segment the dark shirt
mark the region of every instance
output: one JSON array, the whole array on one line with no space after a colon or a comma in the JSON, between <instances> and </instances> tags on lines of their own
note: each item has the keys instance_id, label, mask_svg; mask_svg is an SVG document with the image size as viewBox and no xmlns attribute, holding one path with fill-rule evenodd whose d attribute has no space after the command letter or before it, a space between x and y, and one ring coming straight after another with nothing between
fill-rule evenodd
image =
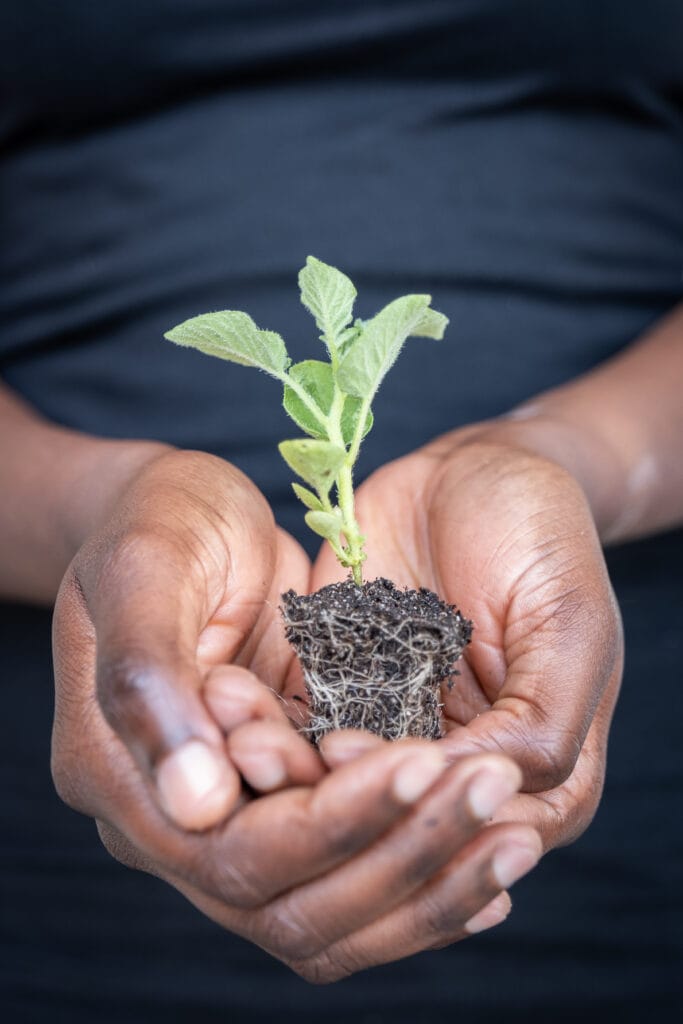
<instances>
[{"instance_id":1,"label":"dark shirt","mask_svg":"<svg viewBox=\"0 0 683 1024\"><path fill-rule=\"evenodd\" d=\"M308 544L275 443L290 431L273 380L169 346L162 332L193 313L222 308L246 309L261 326L281 331L294 358L316 356L315 326L297 301L296 272L309 252L345 270L358 285L361 317L406 291L428 291L452 322L445 342L411 340L376 400L376 424L362 455L361 474L459 424L502 412L540 390L572 378L621 349L680 299L683 240L683 3L582 0L560 5L541 0L120 0L116 3L22 0L0 12L1 371L4 379L50 418L84 431L119 437L153 437L218 453L242 467L268 495L280 522ZM626 623L628 668L612 735L605 799L594 826L578 844L552 855L514 891L516 909L504 926L461 945L373 971L326 990L312 989L260 951L221 931L160 882L123 870L100 849L93 824L63 808L52 791L48 768L51 689L48 613L5 605L0 620L4 685L0 959L3 1004L11 1022L285 1021L365 1024L600 1020L611 1010L623 1021L666 1020L682 1005L681 730L683 707L680 691L683 537L680 531L613 551L608 559Z\"/></svg>"}]
</instances>

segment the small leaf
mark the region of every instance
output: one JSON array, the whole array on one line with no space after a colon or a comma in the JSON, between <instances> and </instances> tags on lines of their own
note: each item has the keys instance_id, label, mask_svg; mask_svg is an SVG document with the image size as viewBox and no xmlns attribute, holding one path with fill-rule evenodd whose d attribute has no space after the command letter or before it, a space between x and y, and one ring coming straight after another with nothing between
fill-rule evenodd
<instances>
[{"instance_id":1,"label":"small leaf","mask_svg":"<svg viewBox=\"0 0 683 1024\"><path fill-rule=\"evenodd\" d=\"M322 262L314 257L308 256L305 267L299 273L299 283L302 303L314 317L328 349L336 348L338 340L344 329L351 321L356 290L350 279L337 269Z\"/></svg>"},{"instance_id":2,"label":"small leaf","mask_svg":"<svg viewBox=\"0 0 683 1024\"><path fill-rule=\"evenodd\" d=\"M299 383L314 402L324 416L328 415L333 403L335 388L331 365L317 360L307 360L296 364L290 368L288 375ZM286 411L299 427L312 437L326 439L327 434L323 426L292 388L285 385L283 404ZM342 436L345 444L350 444L354 436L362 402L357 397L347 396L344 403L341 421ZM367 435L373 424L372 412L368 412L363 436Z\"/></svg>"},{"instance_id":3,"label":"small leaf","mask_svg":"<svg viewBox=\"0 0 683 1024\"><path fill-rule=\"evenodd\" d=\"M339 537L342 526L342 520L339 512L310 511L305 514L305 520L310 529L320 536L336 544L339 542Z\"/></svg>"},{"instance_id":4,"label":"small leaf","mask_svg":"<svg viewBox=\"0 0 683 1024\"><path fill-rule=\"evenodd\" d=\"M204 353L243 365L256 367L278 378L286 371L289 361L284 342L278 333L260 330L248 314L238 311L221 311L196 316L184 322L164 334L167 339L179 345L194 348Z\"/></svg>"},{"instance_id":5,"label":"small leaf","mask_svg":"<svg viewBox=\"0 0 683 1024\"><path fill-rule=\"evenodd\" d=\"M309 510L316 511L323 511L323 506L319 498L311 491L297 483L293 483L292 487L296 495Z\"/></svg>"},{"instance_id":6,"label":"small leaf","mask_svg":"<svg viewBox=\"0 0 683 1024\"><path fill-rule=\"evenodd\" d=\"M296 364L289 369L288 375L299 383L320 410L323 417L328 414L332 404L334 393L334 384L331 365L315 360L307 360ZM283 404L286 411L302 430L315 438L326 438L327 434L323 426L292 388L285 385Z\"/></svg>"},{"instance_id":7,"label":"small leaf","mask_svg":"<svg viewBox=\"0 0 683 1024\"><path fill-rule=\"evenodd\" d=\"M423 317L417 325L411 332L412 336L427 337L436 340L442 340L446 329L449 323L449 319L443 314L428 307L424 313Z\"/></svg>"},{"instance_id":8,"label":"small leaf","mask_svg":"<svg viewBox=\"0 0 683 1024\"><path fill-rule=\"evenodd\" d=\"M362 400L353 396L346 396L341 419L341 429L344 442L348 445L353 441L359 419L362 404ZM373 426L374 420L372 411L368 410L363 431L361 437L365 438Z\"/></svg>"},{"instance_id":9,"label":"small leaf","mask_svg":"<svg viewBox=\"0 0 683 1024\"><path fill-rule=\"evenodd\" d=\"M297 439L281 442L279 446L280 453L292 470L311 486L323 494L328 492L338 471L346 457L345 449L323 440Z\"/></svg>"},{"instance_id":10,"label":"small leaf","mask_svg":"<svg viewBox=\"0 0 683 1024\"><path fill-rule=\"evenodd\" d=\"M372 398L386 373L394 363L406 339L411 335L417 333L431 332L439 328L441 321L434 321L435 312L428 309L431 297L427 295L408 295L395 300L385 307L369 321L365 322L359 336L345 351L340 363L337 375L338 384L347 393L362 398Z\"/></svg>"},{"instance_id":11,"label":"small leaf","mask_svg":"<svg viewBox=\"0 0 683 1024\"><path fill-rule=\"evenodd\" d=\"M356 318L353 324L345 329L339 337L338 346L338 352L341 356L359 336L364 325L364 321L360 318Z\"/></svg>"}]
</instances>

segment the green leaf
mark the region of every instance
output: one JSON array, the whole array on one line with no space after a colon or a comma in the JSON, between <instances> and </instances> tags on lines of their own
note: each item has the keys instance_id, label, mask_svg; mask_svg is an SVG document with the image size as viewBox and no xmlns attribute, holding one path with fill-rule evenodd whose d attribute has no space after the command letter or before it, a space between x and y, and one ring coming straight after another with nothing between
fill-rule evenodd
<instances>
[{"instance_id":1,"label":"green leaf","mask_svg":"<svg viewBox=\"0 0 683 1024\"><path fill-rule=\"evenodd\" d=\"M337 269L328 265L310 255L298 276L302 303L314 317L328 349L336 348L338 340L344 329L351 321L356 290L350 279Z\"/></svg>"},{"instance_id":2,"label":"green leaf","mask_svg":"<svg viewBox=\"0 0 683 1024\"><path fill-rule=\"evenodd\" d=\"M311 486L324 495L328 492L338 472L346 457L345 449L323 440L297 439L281 442L279 446L280 453L292 470Z\"/></svg>"},{"instance_id":3,"label":"green leaf","mask_svg":"<svg viewBox=\"0 0 683 1024\"><path fill-rule=\"evenodd\" d=\"M362 398L372 398L385 375L395 361L406 339L413 334L433 336L445 326L437 313L428 308L432 298L427 295L408 295L395 300L385 307L369 321L365 322L359 337L346 349L340 363L337 375L338 384L346 393Z\"/></svg>"},{"instance_id":4,"label":"green leaf","mask_svg":"<svg viewBox=\"0 0 683 1024\"><path fill-rule=\"evenodd\" d=\"M360 318L356 318L351 326L346 328L339 337L338 346L338 354L342 355L346 350L358 337L362 331L365 322Z\"/></svg>"},{"instance_id":5,"label":"green leaf","mask_svg":"<svg viewBox=\"0 0 683 1024\"><path fill-rule=\"evenodd\" d=\"M330 364L316 360L307 360L296 364L289 369L288 376L300 384L324 416L328 415L332 406L335 390L333 372ZM327 434L323 426L292 388L285 385L283 404L285 409L301 429L312 437L326 439ZM358 398L349 396L345 399L341 420L341 427L344 443L349 445L354 437L362 403ZM366 436L373 424L372 413L368 411L363 436Z\"/></svg>"},{"instance_id":6,"label":"green leaf","mask_svg":"<svg viewBox=\"0 0 683 1024\"><path fill-rule=\"evenodd\" d=\"M424 313L423 317L418 324L412 331L412 336L427 337L436 340L442 340L446 329L449 323L449 319L443 314L428 307Z\"/></svg>"},{"instance_id":7,"label":"green leaf","mask_svg":"<svg viewBox=\"0 0 683 1024\"><path fill-rule=\"evenodd\" d=\"M315 360L307 360L296 364L289 369L288 376L298 382L318 408L323 416L327 416L332 404L334 393L334 384L331 365ZM326 439L327 435L323 426L292 388L285 385L283 404L286 411L302 430L313 437Z\"/></svg>"},{"instance_id":8,"label":"green leaf","mask_svg":"<svg viewBox=\"0 0 683 1024\"><path fill-rule=\"evenodd\" d=\"M335 544L339 543L339 537L342 527L342 520L341 515L338 510L336 512L314 511L307 512L305 516L305 520L310 529L317 534Z\"/></svg>"},{"instance_id":9,"label":"green leaf","mask_svg":"<svg viewBox=\"0 0 683 1024\"><path fill-rule=\"evenodd\" d=\"M204 353L243 365L256 367L278 378L285 372L290 361L288 357L283 339L275 332L260 330L248 314L238 311L221 311L196 316L175 327L163 335L169 340L179 345L194 348Z\"/></svg>"},{"instance_id":10,"label":"green leaf","mask_svg":"<svg viewBox=\"0 0 683 1024\"><path fill-rule=\"evenodd\" d=\"M323 505L319 498L311 491L297 483L293 483L292 487L296 495L309 510L316 511L323 511Z\"/></svg>"},{"instance_id":11,"label":"green leaf","mask_svg":"<svg viewBox=\"0 0 683 1024\"><path fill-rule=\"evenodd\" d=\"M346 396L341 419L341 426L342 436L345 444L349 445L353 441L360 416L362 404L362 400L353 396ZM364 439L372 428L374 421L372 410L368 409L363 430L361 437Z\"/></svg>"}]
</instances>

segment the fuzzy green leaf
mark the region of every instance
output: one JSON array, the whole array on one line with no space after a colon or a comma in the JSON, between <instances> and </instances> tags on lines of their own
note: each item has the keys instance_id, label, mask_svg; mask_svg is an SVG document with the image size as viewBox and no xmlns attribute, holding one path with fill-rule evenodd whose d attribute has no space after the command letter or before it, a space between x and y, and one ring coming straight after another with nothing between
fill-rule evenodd
<instances>
[{"instance_id":1,"label":"fuzzy green leaf","mask_svg":"<svg viewBox=\"0 0 683 1024\"><path fill-rule=\"evenodd\" d=\"M436 340L442 340L446 329L449 323L449 319L443 314L428 307L424 313L423 317L417 325L411 332L412 336L426 337Z\"/></svg>"},{"instance_id":2,"label":"fuzzy green leaf","mask_svg":"<svg viewBox=\"0 0 683 1024\"><path fill-rule=\"evenodd\" d=\"M330 364L315 360L306 360L291 367L288 375L300 384L324 416L328 415L332 406L335 390L333 372ZM312 437L325 439L327 435L323 426L320 422L291 387L285 386L283 404L286 411L299 427ZM358 398L349 396L345 400L341 420L342 435L345 444L350 444L354 436L362 403ZM363 436L366 436L373 424L372 413L368 411Z\"/></svg>"},{"instance_id":3,"label":"fuzzy green leaf","mask_svg":"<svg viewBox=\"0 0 683 1024\"><path fill-rule=\"evenodd\" d=\"M361 411L362 400L353 396L347 396L345 401L341 419L341 428L343 440L347 445L351 444L355 434ZM368 409L362 434L362 438L365 438L373 426L374 420L372 411Z\"/></svg>"},{"instance_id":4,"label":"fuzzy green leaf","mask_svg":"<svg viewBox=\"0 0 683 1024\"><path fill-rule=\"evenodd\" d=\"M319 498L311 491L297 483L293 483L292 487L296 495L309 510L316 511L323 511L323 505Z\"/></svg>"},{"instance_id":5,"label":"fuzzy green leaf","mask_svg":"<svg viewBox=\"0 0 683 1024\"><path fill-rule=\"evenodd\" d=\"M338 509L336 512L314 511L307 512L305 516L305 521L312 531L335 544L339 542L339 537L342 527L342 519Z\"/></svg>"},{"instance_id":6,"label":"fuzzy green leaf","mask_svg":"<svg viewBox=\"0 0 683 1024\"><path fill-rule=\"evenodd\" d=\"M339 469L346 458L345 449L323 440L297 439L281 442L279 446L280 453L291 469L307 483L321 493L326 494L329 490Z\"/></svg>"},{"instance_id":7,"label":"fuzzy green leaf","mask_svg":"<svg viewBox=\"0 0 683 1024\"><path fill-rule=\"evenodd\" d=\"M395 361L406 339L414 334L436 337L438 331L445 327L438 313L429 309L431 297L427 295L408 295L395 300L385 307L369 321L365 322L359 336L344 352L337 375L338 384L346 393L362 398L372 398L385 375Z\"/></svg>"},{"instance_id":8,"label":"fuzzy green leaf","mask_svg":"<svg viewBox=\"0 0 683 1024\"><path fill-rule=\"evenodd\" d=\"M356 290L350 279L337 269L328 265L310 255L298 276L302 303L314 317L328 350L336 348L338 340L344 329L351 322Z\"/></svg>"},{"instance_id":9,"label":"fuzzy green leaf","mask_svg":"<svg viewBox=\"0 0 683 1024\"><path fill-rule=\"evenodd\" d=\"M238 311L221 311L196 316L173 328L164 335L167 339L179 345L194 348L204 353L243 365L256 367L278 378L285 372L290 361L288 357L283 339L275 332L260 330L248 314Z\"/></svg>"},{"instance_id":10,"label":"fuzzy green leaf","mask_svg":"<svg viewBox=\"0 0 683 1024\"><path fill-rule=\"evenodd\" d=\"M316 360L306 360L292 366L288 373L305 391L319 409L322 416L327 416L331 407L334 393L334 384L330 365ZM324 427L293 389L285 384L283 404L286 411L298 426L312 437L321 438L327 437Z\"/></svg>"},{"instance_id":11,"label":"fuzzy green leaf","mask_svg":"<svg viewBox=\"0 0 683 1024\"><path fill-rule=\"evenodd\" d=\"M338 352L340 356L348 349L359 336L365 323L361 318L356 318L353 324L345 329L339 337Z\"/></svg>"}]
</instances>

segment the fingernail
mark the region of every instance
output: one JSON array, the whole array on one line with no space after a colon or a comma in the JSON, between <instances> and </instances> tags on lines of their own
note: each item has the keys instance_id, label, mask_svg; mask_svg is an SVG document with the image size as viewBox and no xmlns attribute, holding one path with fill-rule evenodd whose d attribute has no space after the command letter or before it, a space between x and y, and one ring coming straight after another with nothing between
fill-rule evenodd
<instances>
[{"instance_id":1,"label":"fingernail","mask_svg":"<svg viewBox=\"0 0 683 1024\"><path fill-rule=\"evenodd\" d=\"M286 772L284 763L281 757L273 751L264 750L254 754L245 755L240 753L239 762L239 767L247 782L255 789L261 791L270 791L283 785L286 780Z\"/></svg>"},{"instance_id":2,"label":"fingernail","mask_svg":"<svg viewBox=\"0 0 683 1024\"><path fill-rule=\"evenodd\" d=\"M507 893L501 893L467 922L464 927L469 934L473 934L484 931L501 923L506 919L509 914L511 907L511 902Z\"/></svg>"},{"instance_id":3,"label":"fingernail","mask_svg":"<svg viewBox=\"0 0 683 1024\"><path fill-rule=\"evenodd\" d=\"M498 885L503 889L507 889L536 865L539 859L539 851L530 847L517 844L509 844L501 847L495 852L492 863L492 871Z\"/></svg>"},{"instance_id":4,"label":"fingernail","mask_svg":"<svg viewBox=\"0 0 683 1024\"><path fill-rule=\"evenodd\" d=\"M467 801L471 811L476 818L482 821L488 820L500 806L516 792L518 787L518 779L509 774L486 769L476 774L470 783L467 794Z\"/></svg>"},{"instance_id":5,"label":"fingernail","mask_svg":"<svg viewBox=\"0 0 683 1024\"><path fill-rule=\"evenodd\" d=\"M205 802L209 796L216 794L226 780L226 767L221 757L203 742L198 740L192 740L180 747L162 761L156 772L156 780L161 801L166 811L171 817L184 824L193 813L193 808Z\"/></svg>"},{"instance_id":6,"label":"fingernail","mask_svg":"<svg viewBox=\"0 0 683 1024\"><path fill-rule=\"evenodd\" d=\"M434 783L441 775L447 766L441 752L428 750L414 755L400 765L395 773L392 787L394 796L402 803L411 804L417 801Z\"/></svg>"}]
</instances>

